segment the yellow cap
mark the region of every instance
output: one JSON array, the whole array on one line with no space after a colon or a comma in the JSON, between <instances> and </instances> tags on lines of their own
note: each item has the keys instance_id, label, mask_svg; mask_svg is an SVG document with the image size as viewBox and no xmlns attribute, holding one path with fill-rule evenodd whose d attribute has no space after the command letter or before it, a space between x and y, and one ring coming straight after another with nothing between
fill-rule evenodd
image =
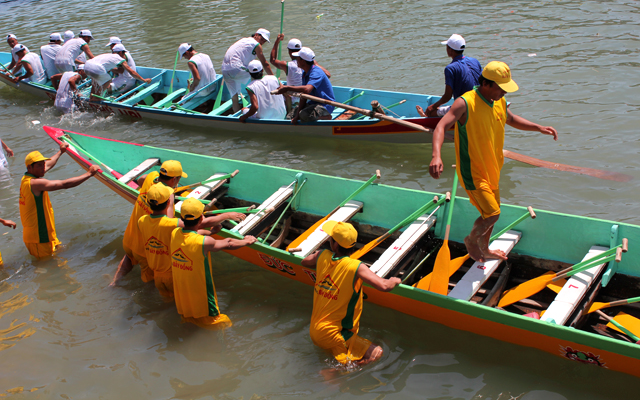
<instances>
[{"instance_id":1,"label":"yellow cap","mask_svg":"<svg viewBox=\"0 0 640 400\"><path fill-rule=\"evenodd\" d=\"M507 92L514 92L518 90L518 85L512 80L511 75L510 69L506 63L498 61L492 61L486 65L482 73L482 76L487 79L496 82L500 88Z\"/></svg>"},{"instance_id":2,"label":"yellow cap","mask_svg":"<svg viewBox=\"0 0 640 400\"><path fill-rule=\"evenodd\" d=\"M196 220L202 216L204 209L204 204L194 198L187 198L182 204L180 214L181 212L181 218L187 220Z\"/></svg>"},{"instance_id":3,"label":"yellow cap","mask_svg":"<svg viewBox=\"0 0 640 400\"><path fill-rule=\"evenodd\" d=\"M352 224L339 221L330 221L332 220L326 222L322 227L322 230L333 238L341 247L346 248L350 248L356 245L357 239L357 232Z\"/></svg>"},{"instance_id":4,"label":"yellow cap","mask_svg":"<svg viewBox=\"0 0 640 400\"><path fill-rule=\"evenodd\" d=\"M189 176L183 172L181 164L179 161L172 160L168 160L162 164L160 169L160 173L166 176L173 177L179 177L186 178Z\"/></svg>"},{"instance_id":5,"label":"yellow cap","mask_svg":"<svg viewBox=\"0 0 640 400\"><path fill-rule=\"evenodd\" d=\"M33 151L26 156L25 160L25 164L27 167L32 164L36 162L48 160L51 158L47 158L42 155L39 151Z\"/></svg>"},{"instance_id":6,"label":"yellow cap","mask_svg":"<svg viewBox=\"0 0 640 400\"><path fill-rule=\"evenodd\" d=\"M174 191L173 189L161 183L156 183L150 187L147 193L147 201L155 205L162 204L166 202L170 199L171 195Z\"/></svg>"}]
</instances>

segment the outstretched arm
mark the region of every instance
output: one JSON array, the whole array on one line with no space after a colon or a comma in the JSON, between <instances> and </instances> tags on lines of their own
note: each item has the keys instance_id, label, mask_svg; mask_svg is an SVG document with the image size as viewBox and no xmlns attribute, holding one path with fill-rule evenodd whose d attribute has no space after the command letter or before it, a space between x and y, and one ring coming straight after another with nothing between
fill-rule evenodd
<instances>
[{"instance_id":1,"label":"outstretched arm","mask_svg":"<svg viewBox=\"0 0 640 400\"><path fill-rule=\"evenodd\" d=\"M247 88L247 92L249 96L250 100L250 107L247 113L244 114L239 117L239 121L245 123L247 119L257 113L259 106L257 96L251 91Z\"/></svg>"},{"instance_id":2,"label":"outstretched arm","mask_svg":"<svg viewBox=\"0 0 640 400\"><path fill-rule=\"evenodd\" d=\"M219 240L214 239L210 236L206 236L204 240L204 253L221 251L222 250L233 250L238 249L245 246L250 245L256 242L256 238L252 236L245 236L245 238L241 240L230 238Z\"/></svg>"},{"instance_id":3,"label":"outstretched arm","mask_svg":"<svg viewBox=\"0 0 640 400\"><path fill-rule=\"evenodd\" d=\"M243 221L246 217L246 215L241 213L235 212L229 212L225 213L219 214L213 216L207 217L202 220L198 228L203 228L216 226L226 220L232 220L238 222Z\"/></svg>"},{"instance_id":4,"label":"outstretched arm","mask_svg":"<svg viewBox=\"0 0 640 400\"><path fill-rule=\"evenodd\" d=\"M0 218L0 224L1 224L10 228L16 229L17 224L11 220L7 220Z\"/></svg>"},{"instance_id":5,"label":"outstretched arm","mask_svg":"<svg viewBox=\"0 0 640 400\"><path fill-rule=\"evenodd\" d=\"M318 259L323 250L319 250L309 255L302 260L301 263L302 266L307 268L314 269L316 268L317 262Z\"/></svg>"},{"instance_id":6,"label":"outstretched arm","mask_svg":"<svg viewBox=\"0 0 640 400\"><path fill-rule=\"evenodd\" d=\"M438 107L446 103L452 98L453 94L453 90L451 86L445 84L445 91L441 98L435 103L428 106L426 110L426 116L433 117L437 116L437 111Z\"/></svg>"},{"instance_id":7,"label":"outstretched arm","mask_svg":"<svg viewBox=\"0 0 640 400\"><path fill-rule=\"evenodd\" d=\"M82 50L83 50L88 60L89 59L93 59L94 57L94 56L91 51L88 44L83 46L82 45Z\"/></svg>"},{"instance_id":8,"label":"outstretched arm","mask_svg":"<svg viewBox=\"0 0 640 400\"><path fill-rule=\"evenodd\" d=\"M56 164L61 155L66 152L66 151L69 146L66 142L61 142L60 146L60 150L53 156L52 156L50 160L46 160L45 163L45 172L46 172L53 168Z\"/></svg>"},{"instance_id":9,"label":"outstretched arm","mask_svg":"<svg viewBox=\"0 0 640 400\"><path fill-rule=\"evenodd\" d=\"M12 157L14 156L14 152L7 146L5 142L0 139L0 141L2 145L3 148L7 154L7 156Z\"/></svg>"},{"instance_id":10,"label":"outstretched arm","mask_svg":"<svg viewBox=\"0 0 640 400\"><path fill-rule=\"evenodd\" d=\"M286 74L288 72L287 68L287 64L285 61L277 59L277 49L279 44L284 38L284 34L279 34L277 37L276 41L274 42L273 47L270 54L270 63L275 67L281 70L285 71Z\"/></svg>"},{"instance_id":11,"label":"outstretched arm","mask_svg":"<svg viewBox=\"0 0 640 400\"><path fill-rule=\"evenodd\" d=\"M380 291L386 292L390 291L402 282L399 278L395 277L387 279L380 277L371 271L367 265L363 263L361 263L358 268L357 275L364 282L368 284L376 289Z\"/></svg>"},{"instance_id":12,"label":"outstretched arm","mask_svg":"<svg viewBox=\"0 0 640 400\"><path fill-rule=\"evenodd\" d=\"M509 108L507 108L507 119L506 123L510 126L520 130L529 131L537 131L543 134L550 135L557 141L558 137L558 133L553 127L549 126L542 126L529 121L524 118L517 115L511 112Z\"/></svg>"},{"instance_id":13,"label":"outstretched arm","mask_svg":"<svg viewBox=\"0 0 640 400\"><path fill-rule=\"evenodd\" d=\"M435 179L439 178L444 169L441 157L441 147L444 140L445 132L448 129L457 121L466 121L466 103L462 98L458 98L454 103L450 111L441 119L433 133L432 144L432 159L429 168L430 175Z\"/></svg>"},{"instance_id":14,"label":"outstretched arm","mask_svg":"<svg viewBox=\"0 0 640 400\"><path fill-rule=\"evenodd\" d=\"M129 66L125 60L121 65L126 70L135 78L146 83L150 83L152 80L149 78L146 79L141 77L138 73Z\"/></svg>"},{"instance_id":15,"label":"outstretched arm","mask_svg":"<svg viewBox=\"0 0 640 400\"><path fill-rule=\"evenodd\" d=\"M64 189L72 188L77 186L84 182L97 173L100 168L96 165L92 165L89 170L89 171L81 175L63 180L48 180L43 178L31 179L31 190L35 196L39 196L44 191L54 191Z\"/></svg>"},{"instance_id":16,"label":"outstretched arm","mask_svg":"<svg viewBox=\"0 0 640 400\"><path fill-rule=\"evenodd\" d=\"M269 75L273 75L273 73L268 62L267 62L265 57L263 54L261 45L257 45L255 49L255 52L257 57L260 61L262 64L264 69L267 73Z\"/></svg>"}]
</instances>

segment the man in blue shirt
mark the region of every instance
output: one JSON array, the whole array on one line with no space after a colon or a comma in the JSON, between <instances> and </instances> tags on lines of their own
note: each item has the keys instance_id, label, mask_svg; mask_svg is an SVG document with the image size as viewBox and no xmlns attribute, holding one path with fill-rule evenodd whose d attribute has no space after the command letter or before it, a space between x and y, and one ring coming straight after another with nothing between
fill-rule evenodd
<instances>
[{"instance_id":1,"label":"man in blue shirt","mask_svg":"<svg viewBox=\"0 0 640 400\"><path fill-rule=\"evenodd\" d=\"M424 117L426 116L431 117L442 116L448 111L448 107L438 110L441 105L446 103L453 97L455 99L478 85L478 79L482 72L482 67L477 59L463 55L466 45L464 38L460 35L454 33L448 40L440 43L447 45L447 55L452 58L452 62L445 67L445 92L438 101L428 106L425 112L420 106L415 106L419 114Z\"/></svg>"},{"instance_id":2,"label":"man in blue shirt","mask_svg":"<svg viewBox=\"0 0 640 400\"><path fill-rule=\"evenodd\" d=\"M335 101L333 89L328 77L322 69L315 64L315 54L309 47L302 47L300 51L292 54L293 57L298 57L296 60L297 64L304 72L302 78L302 86L283 86L275 93L282 94L289 91L303 93L331 101ZM324 105L301 98L299 105L286 117L290 117L293 124L297 124L298 120L305 122L310 122L320 120L331 120L334 107L329 105Z\"/></svg>"}]
</instances>

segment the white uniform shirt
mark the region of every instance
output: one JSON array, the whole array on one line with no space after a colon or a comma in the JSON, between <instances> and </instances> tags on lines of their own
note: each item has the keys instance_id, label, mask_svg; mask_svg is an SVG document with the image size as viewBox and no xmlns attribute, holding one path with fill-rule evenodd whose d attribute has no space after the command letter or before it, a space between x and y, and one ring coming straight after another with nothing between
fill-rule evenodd
<instances>
[{"instance_id":1,"label":"white uniform shirt","mask_svg":"<svg viewBox=\"0 0 640 400\"><path fill-rule=\"evenodd\" d=\"M200 77L200 81L196 87L193 91L194 92L214 81L216 78L216 73L213 65L211 60L209 56L203 53L198 53L191 57L191 59L187 62L195 64L198 70ZM211 85L206 89L200 92L197 97L205 96L209 94L215 89L215 85Z\"/></svg>"},{"instance_id":2,"label":"white uniform shirt","mask_svg":"<svg viewBox=\"0 0 640 400\"><path fill-rule=\"evenodd\" d=\"M28 82L30 81L43 84L47 82L47 77L40 56L35 53L27 53L21 60L23 64L27 63L32 66L33 71L33 75L23 81Z\"/></svg>"},{"instance_id":3,"label":"white uniform shirt","mask_svg":"<svg viewBox=\"0 0 640 400\"><path fill-rule=\"evenodd\" d=\"M302 86L302 77L304 70L298 66L295 60L287 63L287 86Z\"/></svg>"},{"instance_id":4,"label":"white uniform shirt","mask_svg":"<svg viewBox=\"0 0 640 400\"><path fill-rule=\"evenodd\" d=\"M58 73L58 71L55 65L55 57L62 47L61 45L55 44L49 44L41 47L41 55L47 76L50 77Z\"/></svg>"},{"instance_id":5,"label":"white uniform shirt","mask_svg":"<svg viewBox=\"0 0 640 400\"><path fill-rule=\"evenodd\" d=\"M281 120L285 118L286 114L286 108L283 95L270 95L271 91L278 89L279 85L278 79L272 75L265 75L262 79L252 80L247 87L247 91L254 93L257 98L258 112L249 118L262 119L274 119Z\"/></svg>"},{"instance_id":6,"label":"white uniform shirt","mask_svg":"<svg viewBox=\"0 0 640 400\"><path fill-rule=\"evenodd\" d=\"M4 149L0 144L0 169L7 168L8 168L8 162L5 155L4 150Z\"/></svg>"},{"instance_id":7,"label":"white uniform shirt","mask_svg":"<svg viewBox=\"0 0 640 400\"><path fill-rule=\"evenodd\" d=\"M55 65L65 65L75 67L75 61L78 57L83 52L82 48L87 44L84 39L80 38L74 38L64 43L62 47L59 51L55 58Z\"/></svg>"},{"instance_id":8,"label":"white uniform shirt","mask_svg":"<svg viewBox=\"0 0 640 400\"><path fill-rule=\"evenodd\" d=\"M11 52L13 60L16 63L18 63L20 60L19 56L16 53L16 51L17 45L12 48ZM24 46L26 50L27 53L29 53L29 49L25 46Z\"/></svg>"},{"instance_id":9,"label":"white uniform shirt","mask_svg":"<svg viewBox=\"0 0 640 400\"><path fill-rule=\"evenodd\" d=\"M117 54L107 54L109 53L99 55L89 60L85 64L85 70L87 73L98 74L107 74L111 70L116 68L125 61L124 59Z\"/></svg>"},{"instance_id":10,"label":"white uniform shirt","mask_svg":"<svg viewBox=\"0 0 640 400\"><path fill-rule=\"evenodd\" d=\"M250 61L254 60L256 57L255 48L260 44L252 37L247 37L239 40L230 47L225 54L222 65L222 70L237 70L241 69L247 71L247 67Z\"/></svg>"},{"instance_id":11,"label":"white uniform shirt","mask_svg":"<svg viewBox=\"0 0 640 400\"><path fill-rule=\"evenodd\" d=\"M114 89L118 90L122 89L126 90L131 87L135 86L136 79L125 69L124 73L120 74L114 78L112 82ZM128 64L135 72L136 70L135 62L130 53L125 51L127 65Z\"/></svg>"},{"instance_id":12,"label":"white uniform shirt","mask_svg":"<svg viewBox=\"0 0 640 400\"><path fill-rule=\"evenodd\" d=\"M59 87L57 91L56 98L54 104L56 108L66 114L72 111L74 105L73 96L70 89L69 82L70 78L79 74L75 72L65 72L62 76L60 82Z\"/></svg>"}]
</instances>

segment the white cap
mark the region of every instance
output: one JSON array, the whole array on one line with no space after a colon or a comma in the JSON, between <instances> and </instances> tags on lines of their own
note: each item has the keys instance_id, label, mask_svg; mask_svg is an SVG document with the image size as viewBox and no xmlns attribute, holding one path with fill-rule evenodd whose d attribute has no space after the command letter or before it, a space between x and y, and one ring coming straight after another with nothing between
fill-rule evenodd
<instances>
[{"instance_id":1,"label":"white cap","mask_svg":"<svg viewBox=\"0 0 640 400\"><path fill-rule=\"evenodd\" d=\"M85 69L85 65L83 64L78 64L77 69L78 70L83 70Z\"/></svg>"},{"instance_id":2,"label":"white cap","mask_svg":"<svg viewBox=\"0 0 640 400\"><path fill-rule=\"evenodd\" d=\"M112 52L115 53L125 51L127 51L123 44L117 44L112 48Z\"/></svg>"},{"instance_id":3,"label":"white cap","mask_svg":"<svg viewBox=\"0 0 640 400\"><path fill-rule=\"evenodd\" d=\"M65 41L67 41L74 38L75 36L74 32L70 30L68 30L64 32L64 37Z\"/></svg>"},{"instance_id":4,"label":"white cap","mask_svg":"<svg viewBox=\"0 0 640 400\"><path fill-rule=\"evenodd\" d=\"M292 38L288 43L287 48L293 50L299 50L302 48L302 44L300 40L295 38Z\"/></svg>"},{"instance_id":5,"label":"white cap","mask_svg":"<svg viewBox=\"0 0 640 400\"><path fill-rule=\"evenodd\" d=\"M461 35L457 34L454 34L446 41L441 42L441 44L447 45L451 48L456 51L461 51L465 50L465 40Z\"/></svg>"},{"instance_id":6,"label":"white cap","mask_svg":"<svg viewBox=\"0 0 640 400\"><path fill-rule=\"evenodd\" d=\"M79 34L79 36L90 37L93 39L93 37L90 30L81 30Z\"/></svg>"},{"instance_id":7,"label":"white cap","mask_svg":"<svg viewBox=\"0 0 640 400\"><path fill-rule=\"evenodd\" d=\"M16 39L17 41L17 39L16 35L12 34L8 34L5 39L6 40L12 39Z\"/></svg>"},{"instance_id":8,"label":"white cap","mask_svg":"<svg viewBox=\"0 0 640 400\"><path fill-rule=\"evenodd\" d=\"M50 36L50 42L61 41L62 41L62 38L60 33L52 33Z\"/></svg>"},{"instance_id":9,"label":"white cap","mask_svg":"<svg viewBox=\"0 0 640 400\"><path fill-rule=\"evenodd\" d=\"M113 44L120 44L122 43L120 38L114 36L109 38L109 43L104 47L108 47L112 45Z\"/></svg>"},{"instance_id":10,"label":"white cap","mask_svg":"<svg viewBox=\"0 0 640 400\"><path fill-rule=\"evenodd\" d=\"M26 46L25 46L21 44L17 44L12 50L12 53L17 53L21 51L26 50L28 53L28 48L27 50Z\"/></svg>"},{"instance_id":11,"label":"white cap","mask_svg":"<svg viewBox=\"0 0 640 400\"><path fill-rule=\"evenodd\" d=\"M256 34L260 34L267 42L270 42L270 32L267 30L263 28L261 28L256 31Z\"/></svg>"},{"instance_id":12,"label":"white cap","mask_svg":"<svg viewBox=\"0 0 640 400\"><path fill-rule=\"evenodd\" d=\"M306 47L302 47L300 51L297 52L292 54L292 56L297 57L299 57L306 61L311 62L315 59L315 54L310 48Z\"/></svg>"},{"instance_id":13,"label":"white cap","mask_svg":"<svg viewBox=\"0 0 640 400\"><path fill-rule=\"evenodd\" d=\"M184 53L188 51L192 46L188 43L181 43L183 44L180 44L178 51L181 59L184 55Z\"/></svg>"},{"instance_id":14,"label":"white cap","mask_svg":"<svg viewBox=\"0 0 640 400\"><path fill-rule=\"evenodd\" d=\"M255 73L259 72L263 70L263 66L261 62L258 60L253 60L249 63L247 68L250 73Z\"/></svg>"}]
</instances>

